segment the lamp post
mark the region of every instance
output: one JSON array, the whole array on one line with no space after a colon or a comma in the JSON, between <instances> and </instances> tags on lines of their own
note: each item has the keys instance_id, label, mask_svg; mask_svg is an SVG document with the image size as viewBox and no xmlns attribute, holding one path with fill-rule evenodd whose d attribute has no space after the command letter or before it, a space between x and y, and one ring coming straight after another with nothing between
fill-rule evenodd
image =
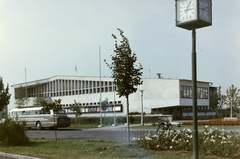
<instances>
[{"instance_id":1,"label":"lamp post","mask_svg":"<svg viewBox=\"0 0 240 159\"><path fill-rule=\"evenodd\" d=\"M115 85L113 85L114 93L114 124L111 125L113 126L117 126L116 121L116 110L115 105L116 107L115 100Z\"/></svg>"},{"instance_id":2,"label":"lamp post","mask_svg":"<svg viewBox=\"0 0 240 159\"><path fill-rule=\"evenodd\" d=\"M232 111L233 113L232 109L232 105L233 97L232 95L231 102L231 119L232 117Z\"/></svg>"},{"instance_id":3,"label":"lamp post","mask_svg":"<svg viewBox=\"0 0 240 159\"><path fill-rule=\"evenodd\" d=\"M141 125L144 126L143 113L143 91L145 90L140 90L141 94Z\"/></svg>"}]
</instances>

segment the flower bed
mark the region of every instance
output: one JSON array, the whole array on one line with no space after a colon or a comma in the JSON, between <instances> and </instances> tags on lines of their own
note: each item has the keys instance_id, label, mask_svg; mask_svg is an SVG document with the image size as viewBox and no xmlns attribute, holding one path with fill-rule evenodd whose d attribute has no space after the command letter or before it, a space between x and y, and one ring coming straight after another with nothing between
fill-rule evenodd
<instances>
[{"instance_id":1,"label":"flower bed","mask_svg":"<svg viewBox=\"0 0 240 159\"><path fill-rule=\"evenodd\" d=\"M240 121L239 120L237 121L229 121L215 120L211 120L207 121L200 121L199 120L198 125L240 125ZM181 124L186 125L191 125L194 123L192 122L184 122Z\"/></svg>"},{"instance_id":2,"label":"flower bed","mask_svg":"<svg viewBox=\"0 0 240 159\"><path fill-rule=\"evenodd\" d=\"M205 154L212 154L223 157L227 157L231 156L232 157L239 158L240 156L240 144L239 146L240 141L240 137L233 132L228 133L223 130L224 129L221 130L217 128L205 126L205 127L204 131L198 134L199 150L201 152ZM193 149L193 133L191 129L183 129L182 131L178 130L159 131L158 133L154 134L153 135L150 131L142 137L135 138L134 137L132 141L138 145L140 145L145 148L153 149L158 150L181 150L192 151Z\"/></svg>"}]
</instances>

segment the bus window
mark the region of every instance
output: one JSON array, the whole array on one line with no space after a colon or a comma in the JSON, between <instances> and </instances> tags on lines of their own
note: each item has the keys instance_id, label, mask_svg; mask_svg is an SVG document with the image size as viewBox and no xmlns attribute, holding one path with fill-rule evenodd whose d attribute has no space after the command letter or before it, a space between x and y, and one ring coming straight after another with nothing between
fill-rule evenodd
<instances>
[{"instance_id":1,"label":"bus window","mask_svg":"<svg viewBox=\"0 0 240 159\"><path fill-rule=\"evenodd\" d=\"M54 114L66 114L65 110L56 110L58 111L54 111Z\"/></svg>"},{"instance_id":2,"label":"bus window","mask_svg":"<svg viewBox=\"0 0 240 159\"><path fill-rule=\"evenodd\" d=\"M22 111L22 115L26 115L26 112L24 111Z\"/></svg>"},{"instance_id":3,"label":"bus window","mask_svg":"<svg viewBox=\"0 0 240 159\"><path fill-rule=\"evenodd\" d=\"M43 114L50 114L50 111L46 112L47 111L43 110Z\"/></svg>"},{"instance_id":4,"label":"bus window","mask_svg":"<svg viewBox=\"0 0 240 159\"><path fill-rule=\"evenodd\" d=\"M34 110L30 110L29 113L29 115L35 115L35 111Z\"/></svg>"},{"instance_id":5,"label":"bus window","mask_svg":"<svg viewBox=\"0 0 240 159\"><path fill-rule=\"evenodd\" d=\"M42 114L42 111L40 110L35 110L35 114Z\"/></svg>"}]
</instances>

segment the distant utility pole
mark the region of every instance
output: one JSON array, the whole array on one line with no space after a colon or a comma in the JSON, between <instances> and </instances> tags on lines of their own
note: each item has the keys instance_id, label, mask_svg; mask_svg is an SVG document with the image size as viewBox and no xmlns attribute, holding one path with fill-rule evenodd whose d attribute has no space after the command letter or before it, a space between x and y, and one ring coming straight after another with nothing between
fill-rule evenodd
<instances>
[{"instance_id":1,"label":"distant utility pole","mask_svg":"<svg viewBox=\"0 0 240 159\"><path fill-rule=\"evenodd\" d=\"M75 70L77 77L78 75L77 64L76 66L75 64Z\"/></svg>"}]
</instances>

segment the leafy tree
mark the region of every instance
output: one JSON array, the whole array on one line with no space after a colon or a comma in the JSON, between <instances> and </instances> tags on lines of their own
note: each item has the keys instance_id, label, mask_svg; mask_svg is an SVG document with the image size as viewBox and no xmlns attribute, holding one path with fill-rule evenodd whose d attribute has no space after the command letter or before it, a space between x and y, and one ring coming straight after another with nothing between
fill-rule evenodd
<instances>
[{"instance_id":1,"label":"leafy tree","mask_svg":"<svg viewBox=\"0 0 240 159\"><path fill-rule=\"evenodd\" d=\"M79 116L79 125L80 123L80 117L82 113L81 111L81 107L80 103L77 103L75 99L74 102L74 104L72 105L70 105L70 109L73 111L74 111L76 118L76 128L77 126L77 119Z\"/></svg>"},{"instance_id":2,"label":"leafy tree","mask_svg":"<svg viewBox=\"0 0 240 159\"><path fill-rule=\"evenodd\" d=\"M225 101L225 97L221 92L221 86L219 86L218 91L215 93L211 102L210 105L213 109L222 108L224 105Z\"/></svg>"},{"instance_id":3,"label":"leafy tree","mask_svg":"<svg viewBox=\"0 0 240 159\"><path fill-rule=\"evenodd\" d=\"M0 111L1 111L8 105L10 100L11 94L9 94L9 85L7 84L6 90L4 87L3 80L1 76L0 78Z\"/></svg>"},{"instance_id":4,"label":"leafy tree","mask_svg":"<svg viewBox=\"0 0 240 159\"><path fill-rule=\"evenodd\" d=\"M101 102L101 107L104 112L105 117L107 115L105 114L107 109L108 109L109 105L108 104L108 98L105 98L105 100ZM106 124L106 123L105 122L105 124Z\"/></svg>"},{"instance_id":5,"label":"leafy tree","mask_svg":"<svg viewBox=\"0 0 240 159\"><path fill-rule=\"evenodd\" d=\"M54 102L50 103L48 103L44 100L41 101L41 106L43 106L42 110L44 110L48 112L48 111L53 110L54 112L60 110L62 110L61 99L55 99Z\"/></svg>"},{"instance_id":6,"label":"leafy tree","mask_svg":"<svg viewBox=\"0 0 240 159\"><path fill-rule=\"evenodd\" d=\"M119 31L122 38L122 39L119 46L118 44L117 35L116 37L113 33L112 36L115 40L115 55L112 56L112 63L110 64L106 63L107 65L110 69L112 73L112 78L114 78L114 83L117 87L117 93L120 97L124 96L127 100L127 114L128 134L128 143L130 143L129 121L129 95L136 92L137 91L137 87L135 86L141 85L143 82L141 78L143 72L142 71L143 67L139 62L139 66L134 63L138 60L137 59L136 54L131 50L130 46L129 41L124 35L122 30L118 28L117 30Z\"/></svg>"},{"instance_id":7,"label":"leafy tree","mask_svg":"<svg viewBox=\"0 0 240 159\"><path fill-rule=\"evenodd\" d=\"M28 104L30 100L26 95L25 87L20 86L20 88L15 89L15 104L17 108L19 108L23 107Z\"/></svg>"},{"instance_id":8,"label":"leafy tree","mask_svg":"<svg viewBox=\"0 0 240 159\"><path fill-rule=\"evenodd\" d=\"M237 112L237 109L240 103L240 98L239 94L240 90L235 87L233 83L231 86L231 87L228 88L226 92L225 101L226 106L229 106L227 107L232 108L231 115L233 112Z\"/></svg>"},{"instance_id":9,"label":"leafy tree","mask_svg":"<svg viewBox=\"0 0 240 159\"><path fill-rule=\"evenodd\" d=\"M101 106L103 111L106 111L108 108L109 107L108 102L108 98L105 98L105 100L101 102Z\"/></svg>"},{"instance_id":10,"label":"leafy tree","mask_svg":"<svg viewBox=\"0 0 240 159\"><path fill-rule=\"evenodd\" d=\"M55 112L59 110L62 110L61 99L56 100L55 98L54 102L50 103L48 103L44 100L41 101L41 105L44 107L41 109L47 112L51 110L53 110L53 112ZM55 134L55 140L57 141L56 126L54 126ZM54 116L54 125L55 123L55 114Z\"/></svg>"}]
</instances>

